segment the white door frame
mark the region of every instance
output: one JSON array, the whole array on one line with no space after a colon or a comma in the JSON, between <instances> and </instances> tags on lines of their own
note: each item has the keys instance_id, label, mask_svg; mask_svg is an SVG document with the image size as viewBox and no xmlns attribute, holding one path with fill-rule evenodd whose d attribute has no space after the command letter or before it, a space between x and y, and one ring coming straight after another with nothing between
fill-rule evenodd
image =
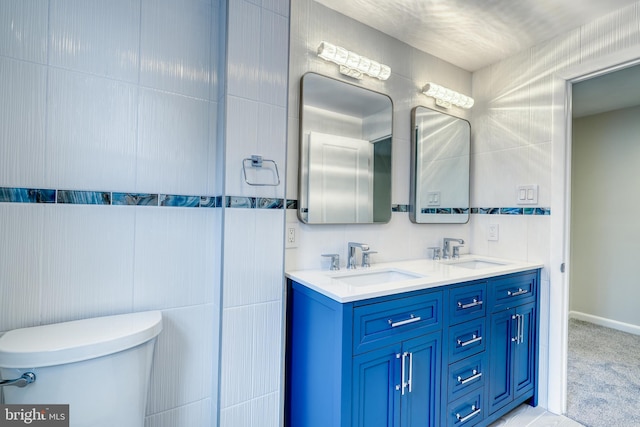
<instances>
[{"instance_id":1,"label":"white door frame","mask_svg":"<svg viewBox=\"0 0 640 427\"><path fill-rule=\"evenodd\" d=\"M571 148L572 128L571 84L640 63L640 45L582 63L554 73L553 80L553 104L552 191L550 233L550 255L549 336L548 395L547 410L559 414L567 413L567 358L570 268L566 264L565 273L561 273L561 266L569 261L571 189Z\"/></svg>"}]
</instances>

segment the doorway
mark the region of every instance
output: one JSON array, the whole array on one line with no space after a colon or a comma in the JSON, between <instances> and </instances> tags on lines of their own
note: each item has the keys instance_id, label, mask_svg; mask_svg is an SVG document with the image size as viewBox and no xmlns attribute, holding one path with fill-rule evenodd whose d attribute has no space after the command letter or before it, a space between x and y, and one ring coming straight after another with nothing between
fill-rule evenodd
<instances>
[{"instance_id":1,"label":"doorway","mask_svg":"<svg viewBox=\"0 0 640 427\"><path fill-rule=\"evenodd\" d=\"M632 66L572 84L572 100L570 253L569 314L568 343L567 416L586 425L639 425L640 417L633 411L627 411L625 402L635 400L637 382L620 380L620 372L628 371L631 378L636 352L640 346L640 338L620 331L630 331L640 325L636 304L640 297L636 284L636 260L640 258L640 248L632 237L637 234L637 220L633 212L640 210L640 199L631 195L630 190L640 187L640 181L637 172L640 156L638 137L640 133L640 66Z\"/></svg>"},{"instance_id":2,"label":"doorway","mask_svg":"<svg viewBox=\"0 0 640 427\"><path fill-rule=\"evenodd\" d=\"M570 260L571 210L571 171L572 127L572 85L602 75L636 65L640 62L640 46L622 51L560 71L554 77L554 91L553 98L554 120L557 124L553 129L554 146L552 156L553 167L552 174L552 208L551 225L550 282L551 280L549 323L557 327L551 327L549 336L548 409L556 413L567 413L567 357L570 273L565 264Z\"/></svg>"}]
</instances>

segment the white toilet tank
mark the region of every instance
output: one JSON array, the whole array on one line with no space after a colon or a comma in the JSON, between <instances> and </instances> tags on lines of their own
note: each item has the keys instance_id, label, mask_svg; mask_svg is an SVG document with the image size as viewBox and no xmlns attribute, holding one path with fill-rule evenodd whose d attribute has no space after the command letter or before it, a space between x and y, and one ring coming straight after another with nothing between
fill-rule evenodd
<instances>
[{"instance_id":1,"label":"white toilet tank","mask_svg":"<svg viewBox=\"0 0 640 427\"><path fill-rule=\"evenodd\" d=\"M7 380L18 378L28 372L35 374L35 381L23 387L9 386L2 387L6 404L38 405L43 404L69 404L69 427L143 427L153 352L156 338L162 329L162 317L159 311L144 312L94 318L13 330L0 337L0 379Z\"/></svg>"}]
</instances>

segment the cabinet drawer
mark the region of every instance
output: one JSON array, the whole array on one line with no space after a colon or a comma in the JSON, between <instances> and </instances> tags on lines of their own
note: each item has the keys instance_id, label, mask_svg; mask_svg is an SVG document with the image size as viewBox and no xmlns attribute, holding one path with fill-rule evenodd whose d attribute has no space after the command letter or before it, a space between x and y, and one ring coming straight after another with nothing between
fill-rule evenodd
<instances>
[{"instance_id":1,"label":"cabinet drawer","mask_svg":"<svg viewBox=\"0 0 640 427\"><path fill-rule=\"evenodd\" d=\"M353 315L353 332L354 336L353 345L353 353L358 354L429 332L441 329L442 317L441 313L442 299L442 292L433 292L431 293L396 299L373 304L355 307Z\"/></svg>"},{"instance_id":2,"label":"cabinet drawer","mask_svg":"<svg viewBox=\"0 0 640 427\"><path fill-rule=\"evenodd\" d=\"M448 405L447 408L446 425L449 427L456 427L463 426L467 427L476 425L484 419L485 408L483 406L483 390L481 389L463 397Z\"/></svg>"},{"instance_id":3,"label":"cabinet drawer","mask_svg":"<svg viewBox=\"0 0 640 427\"><path fill-rule=\"evenodd\" d=\"M537 289L537 278L538 276L536 272L526 272L492 280L489 285L490 289L490 301L492 309L502 309L519 305L530 302L535 301Z\"/></svg>"},{"instance_id":4,"label":"cabinet drawer","mask_svg":"<svg viewBox=\"0 0 640 427\"><path fill-rule=\"evenodd\" d=\"M447 394L449 402L453 401L472 390L483 387L485 383L487 363L487 355L485 351L481 353L462 360L449 366L448 370L447 387Z\"/></svg>"},{"instance_id":5,"label":"cabinet drawer","mask_svg":"<svg viewBox=\"0 0 640 427\"><path fill-rule=\"evenodd\" d=\"M486 282L478 282L449 290L449 318L450 324L455 324L476 318L485 316L487 300L486 289Z\"/></svg>"},{"instance_id":6,"label":"cabinet drawer","mask_svg":"<svg viewBox=\"0 0 640 427\"><path fill-rule=\"evenodd\" d=\"M485 318L481 318L450 327L448 336L449 360L450 363L461 359L485 350L486 346Z\"/></svg>"}]
</instances>

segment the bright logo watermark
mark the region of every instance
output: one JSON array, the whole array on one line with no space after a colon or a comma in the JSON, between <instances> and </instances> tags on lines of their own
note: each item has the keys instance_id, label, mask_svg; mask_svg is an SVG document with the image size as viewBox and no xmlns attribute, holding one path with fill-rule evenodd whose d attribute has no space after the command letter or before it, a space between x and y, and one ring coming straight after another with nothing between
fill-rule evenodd
<instances>
[{"instance_id":1,"label":"bright logo watermark","mask_svg":"<svg viewBox=\"0 0 640 427\"><path fill-rule=\"evenodd\" d=\"M4 405L0 405L0 427L30 426L47 427L69 427L69 405L29 405L8 404Z\"/></svg>"}]
</instances>

